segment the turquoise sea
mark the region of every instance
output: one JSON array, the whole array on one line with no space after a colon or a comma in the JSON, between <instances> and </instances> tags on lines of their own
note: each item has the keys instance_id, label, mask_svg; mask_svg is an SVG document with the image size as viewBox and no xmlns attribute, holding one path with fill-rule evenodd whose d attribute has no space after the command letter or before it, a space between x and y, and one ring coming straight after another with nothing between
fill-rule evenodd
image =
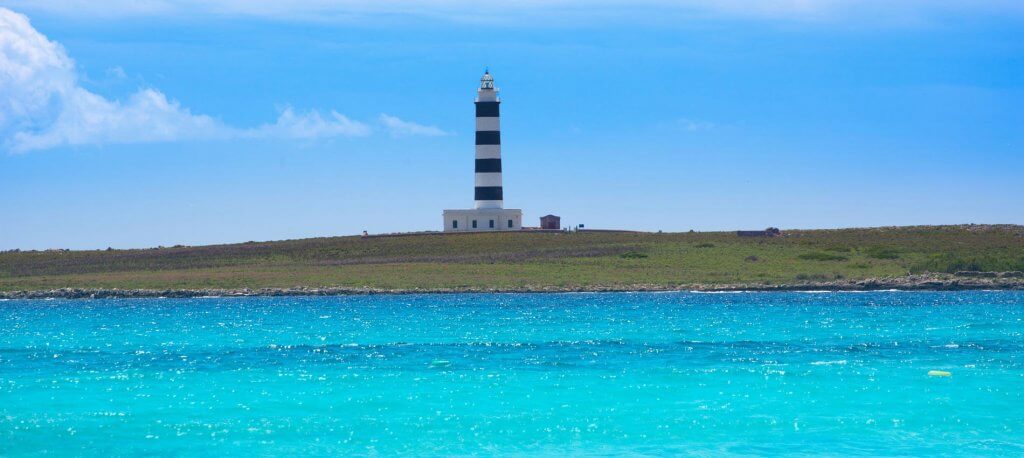
<instances>
[{"instance_id":1,"label":"turquoise sea","mask_svg":"<svg viewBox=\"0 0 1024 458\"><path fill-rule=\"evenodd\" d=\"M912 292L808 293L660 293L399 295L324 297L3 301L0 305L0 455L230 455L253 456L344 455L726 455L1023 455L1024 444L1024 292ZM950 377L928 376L930 370L950 371Z\"/></svg>"}]
</instances>

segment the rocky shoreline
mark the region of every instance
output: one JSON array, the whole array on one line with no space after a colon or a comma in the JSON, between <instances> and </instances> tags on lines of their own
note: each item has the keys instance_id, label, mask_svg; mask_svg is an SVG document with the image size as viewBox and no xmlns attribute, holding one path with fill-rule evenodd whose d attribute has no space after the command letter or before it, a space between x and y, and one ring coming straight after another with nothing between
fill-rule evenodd
<instances>
[{"instance_id":1,"label":"rocky shoreline","mask_svg":"<svg viewBox=\"0 0 1024 458\"><path fill-rule=\"evenodd\" d=\"M781 284L743 284L631 285L572 287L542 286L528 286L513 288L465 288L399 289L319 287L216 289L103 289L71 288L31 291L0 291L0 299L52 299L158 298L316 296L366 295L371 294L430 294L487 293L632 292L695 291L708 292L751 291L869 291L887 290L930 291L983 290L1024 290L1024 277L1018 272L997 273L991 272L961 272L955 275L943 274L914 275L856 280L812 281Z\"/></svg>"}]
</instances>

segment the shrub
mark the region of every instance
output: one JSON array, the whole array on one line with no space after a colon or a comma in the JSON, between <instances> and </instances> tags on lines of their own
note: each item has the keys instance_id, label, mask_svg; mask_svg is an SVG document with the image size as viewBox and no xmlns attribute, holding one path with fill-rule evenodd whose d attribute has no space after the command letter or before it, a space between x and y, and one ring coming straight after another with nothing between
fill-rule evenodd
<instances>
[{"instance_id":1,"label":"shrub","mask_svg":"<svg viewBox=\"0 0 1024 458\"><path fill-rule=\"evenodd\" d=\"M649 256L646 254L635 251L629 251L624 253L619 256L624 259L639 259L646 258Z\"/></svg>"},{"instance_id":2,"label":"shrub","mask_svg":"<svg viewBox=\"0 0 1024 458\"><path fill-rule=\"evenodd\" d=\"M949 253L930 256L927 260L916 263L910 271L917 272L934 272L955 273L959 271L977 271L992 272L1024 270L1024 258L1015 258L1008 256L986 255L967 256Z\"/></svg>"},{"instance_id":3,"label":"shrub","mask_svg":"<svg viewBox=\"0 0 1024 458\"><path fill-rule=\"evenodd\" d=\"M711 243L701 243L694 246L697 248L713 248L715 245Z\"/></svg>"},{"instance_id":4,"label":"shrub","mask_svg":"<svg viewBox=\"0 0 1024 458\"><path fill-rule=\"evenodd\" d=\"M797 256L800 259L806 260L823 261L845 261L849 258L834 254L822 252L812 252L810 253L805 253Z\"/></svg>"},{"instance_id":5,"label":"shrub","mask_svg":"<svg viewBox=\"0 0 1024 458\"><path fill-rule=\"evenodd\" d=\"M888 247L880 247L876 246L865 249L863 251L868 257L876 259L899 259L899 251L894 248Z\"/></svg>"}]
</instances>

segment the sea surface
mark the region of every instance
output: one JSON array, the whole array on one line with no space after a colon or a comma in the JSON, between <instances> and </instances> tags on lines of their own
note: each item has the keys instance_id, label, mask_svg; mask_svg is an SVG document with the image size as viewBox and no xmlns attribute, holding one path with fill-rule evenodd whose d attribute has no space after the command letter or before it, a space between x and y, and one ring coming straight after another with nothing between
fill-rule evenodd
<instances>
[{"instance_id":1,"label":"sea surface","mask_svg":"<svg viewBox=\"0 0 1024 458\"><path fill-rule=\"evenodd\" d=\"M659 293L385 295L326 297L0 301L0 455L178 456L425 455L850 455L1024 455L1024 292L896 292L840 293ZM949 377L928 376L932 370L948 371Z\"/></svg>"}]
</instances>

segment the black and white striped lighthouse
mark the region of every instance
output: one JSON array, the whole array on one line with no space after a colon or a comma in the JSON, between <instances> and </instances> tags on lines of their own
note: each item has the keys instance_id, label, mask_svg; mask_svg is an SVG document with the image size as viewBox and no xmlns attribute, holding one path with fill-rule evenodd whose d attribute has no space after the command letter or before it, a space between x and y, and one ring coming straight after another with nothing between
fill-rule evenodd
<instances>
[{"instance_id":1,"label":"black and white striped lighthouse","mask_svg":"<svg viewBox=\"0 0 1024 458\"><path fill-rule=\"evenodd\" d=\"M498 89L495 88L493 78L486 70L478 90L475 104L476 108L476 128L475 143L476 147L475 164L475 209L503 209L503 198L501 152L500 125Z\"/></svg>"},{"instance_id":2,"label":"black and white striped lighthouse","mask_svg":"<svg viewBox=\"0 0 1024 458\"><path fill-rule=\"evenodd\" d=\"M522 211L518 209L504 209L501 145L498 90L494 86L494 81L489 71L485 71L478 89L475 104L476 118L475 131L474 208L463 210L444 210L444 232L483 231L505 231L522 229Z\"/></svg>"}]
</instances>

